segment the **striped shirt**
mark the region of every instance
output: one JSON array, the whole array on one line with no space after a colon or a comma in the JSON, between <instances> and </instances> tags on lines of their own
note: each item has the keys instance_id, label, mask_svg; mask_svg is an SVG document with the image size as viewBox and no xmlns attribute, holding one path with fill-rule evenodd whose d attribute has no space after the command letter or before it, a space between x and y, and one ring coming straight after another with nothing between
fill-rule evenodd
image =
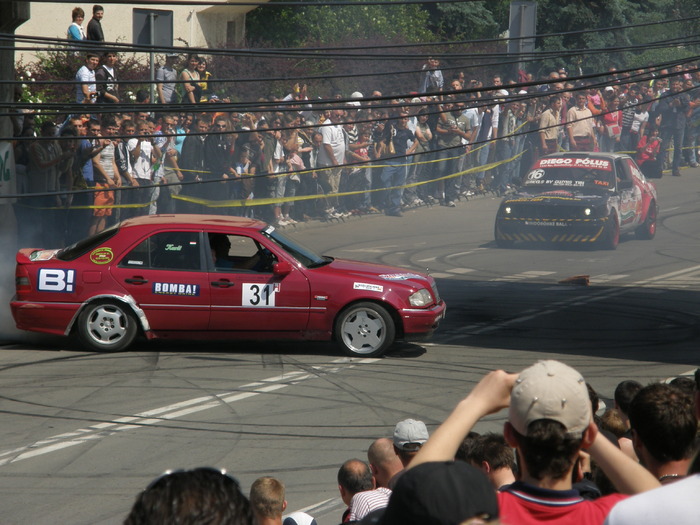
<instances>
[{"instance_id":1,"label":"striped shirt","mask_svg":"<svg viewBox=\"0 0 700 525\"><path fill-rule=\"evenodd\" d=\"M354 495L350 503L349 521L353 521L360 520L372 511L387 507L392 491L384 487L380 487L374 490L360 492Z\"/></svg>"}]
</instances>

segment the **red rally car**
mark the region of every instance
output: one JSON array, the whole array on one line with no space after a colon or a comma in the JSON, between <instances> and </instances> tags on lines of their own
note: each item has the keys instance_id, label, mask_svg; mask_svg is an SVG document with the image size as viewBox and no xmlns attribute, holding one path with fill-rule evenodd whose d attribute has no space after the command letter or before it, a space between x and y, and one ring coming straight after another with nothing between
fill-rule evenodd
<instances>
[{"instance_id":1,"label":"red rally car","mask_svg":"<svg viewBox=\"0 0 700 525\"><path fill-rule=\"evenodd\" d=\"M275 228L257 220L218 216L186 215L163 215L132 218L65 248L56 250L21 249L16 256L16 294L10 305L18 329L61 335L75 335L86 348L96 351L119 351L128 348L140 332L147 338L208 339L254 339L336 340L347 355L369 357L381 355L396 339L413 340L430 336L444 315L445 307L432 277L403 269L318 255L278 232Z\"/></svg>"},{"instance_id":2,"label":"red rally car","mask_svg":"<svg viewBox=\"0 0 700 525\"><path fill-rule=\"evenodd\" d=\"M655 236L659 209L657 192L653 183L649 182L631 157L618 153L598 153L570 152L547 155L537 160L532 168L525 176L517 193L506 197L500 205L495 222L495 241L499 247L509 247L519 241L532 243L573 244L596 246L607 249L616 249L623 233L634 232L638 238L650 240Z\"/></svg>"}]
</instances>

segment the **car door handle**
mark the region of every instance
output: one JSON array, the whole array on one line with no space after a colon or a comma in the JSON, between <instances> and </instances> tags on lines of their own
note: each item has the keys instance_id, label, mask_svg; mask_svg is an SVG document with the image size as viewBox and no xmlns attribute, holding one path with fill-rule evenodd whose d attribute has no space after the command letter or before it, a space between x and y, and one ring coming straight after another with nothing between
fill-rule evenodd
<instances>
[{"instance_id":1,"label":"car door handle","mask_svg":"<svg viewBox=\"0 0 700 525\"><path fill-rule=\"evenodd\" d=\"M228 281L215 281L211 282L211 286L218 287L226 288L230 287L235 286L235 283Z\"/></svg>"},{"instance_id":2,"label":"car door handle","mask_svg":"<svg viewBox=\"0 0 700 525\"><path fill-rule=\"evenodd\" d=\"M138 278L129 278L125 279L125 282L131 284L144 284L148 283L148 279Z\"/></svg>"}]
</instances>

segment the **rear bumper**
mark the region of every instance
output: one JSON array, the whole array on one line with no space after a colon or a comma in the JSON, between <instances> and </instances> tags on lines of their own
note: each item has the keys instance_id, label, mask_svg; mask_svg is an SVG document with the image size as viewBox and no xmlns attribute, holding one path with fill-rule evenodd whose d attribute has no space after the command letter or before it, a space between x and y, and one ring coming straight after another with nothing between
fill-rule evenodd
<instances>
[{"instance_id":1,"label":"rear bumper","mask_svg":"<svg viewBox=\"0 0 700 525\"><path fill-rule=\"evenodd\" d=\"M71 303L49 303L22 301L14 299L10 304L13 317L16 325L18 329L29 331L60 335L67 335L67 330L80 306L79 304Z\"/></svg>"}]
</instances>

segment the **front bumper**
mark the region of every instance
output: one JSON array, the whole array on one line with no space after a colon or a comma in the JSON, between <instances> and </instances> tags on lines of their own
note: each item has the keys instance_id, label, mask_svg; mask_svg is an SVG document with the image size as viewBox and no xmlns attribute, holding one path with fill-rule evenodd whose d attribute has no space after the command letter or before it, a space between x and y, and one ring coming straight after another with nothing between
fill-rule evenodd
<instances>
[{"instance_id":1,"label":"front bumper","mask_svg":"<svg viewBox=\"0 0 700 525\"><path fill-rule=\"evenodd\" d=\"M609 218L565 219L498 217L496 221L495 234L497 240L532 242L561 243L593 243L599 240L605 229Z\"/></svg>"},{"instance_id":2,"label":"front bumper","mask_svg":"<svg viewBox=\"0 0 700 525\"><path fill-rule=\"evenodd\" d=\"M428 309L410 308L401 309L400 313L403 323L404 338L408 340L414 340L427 338L432 334L446 314L446 305L444 301L441 301Z\"/></svg>"}]
</instances>

